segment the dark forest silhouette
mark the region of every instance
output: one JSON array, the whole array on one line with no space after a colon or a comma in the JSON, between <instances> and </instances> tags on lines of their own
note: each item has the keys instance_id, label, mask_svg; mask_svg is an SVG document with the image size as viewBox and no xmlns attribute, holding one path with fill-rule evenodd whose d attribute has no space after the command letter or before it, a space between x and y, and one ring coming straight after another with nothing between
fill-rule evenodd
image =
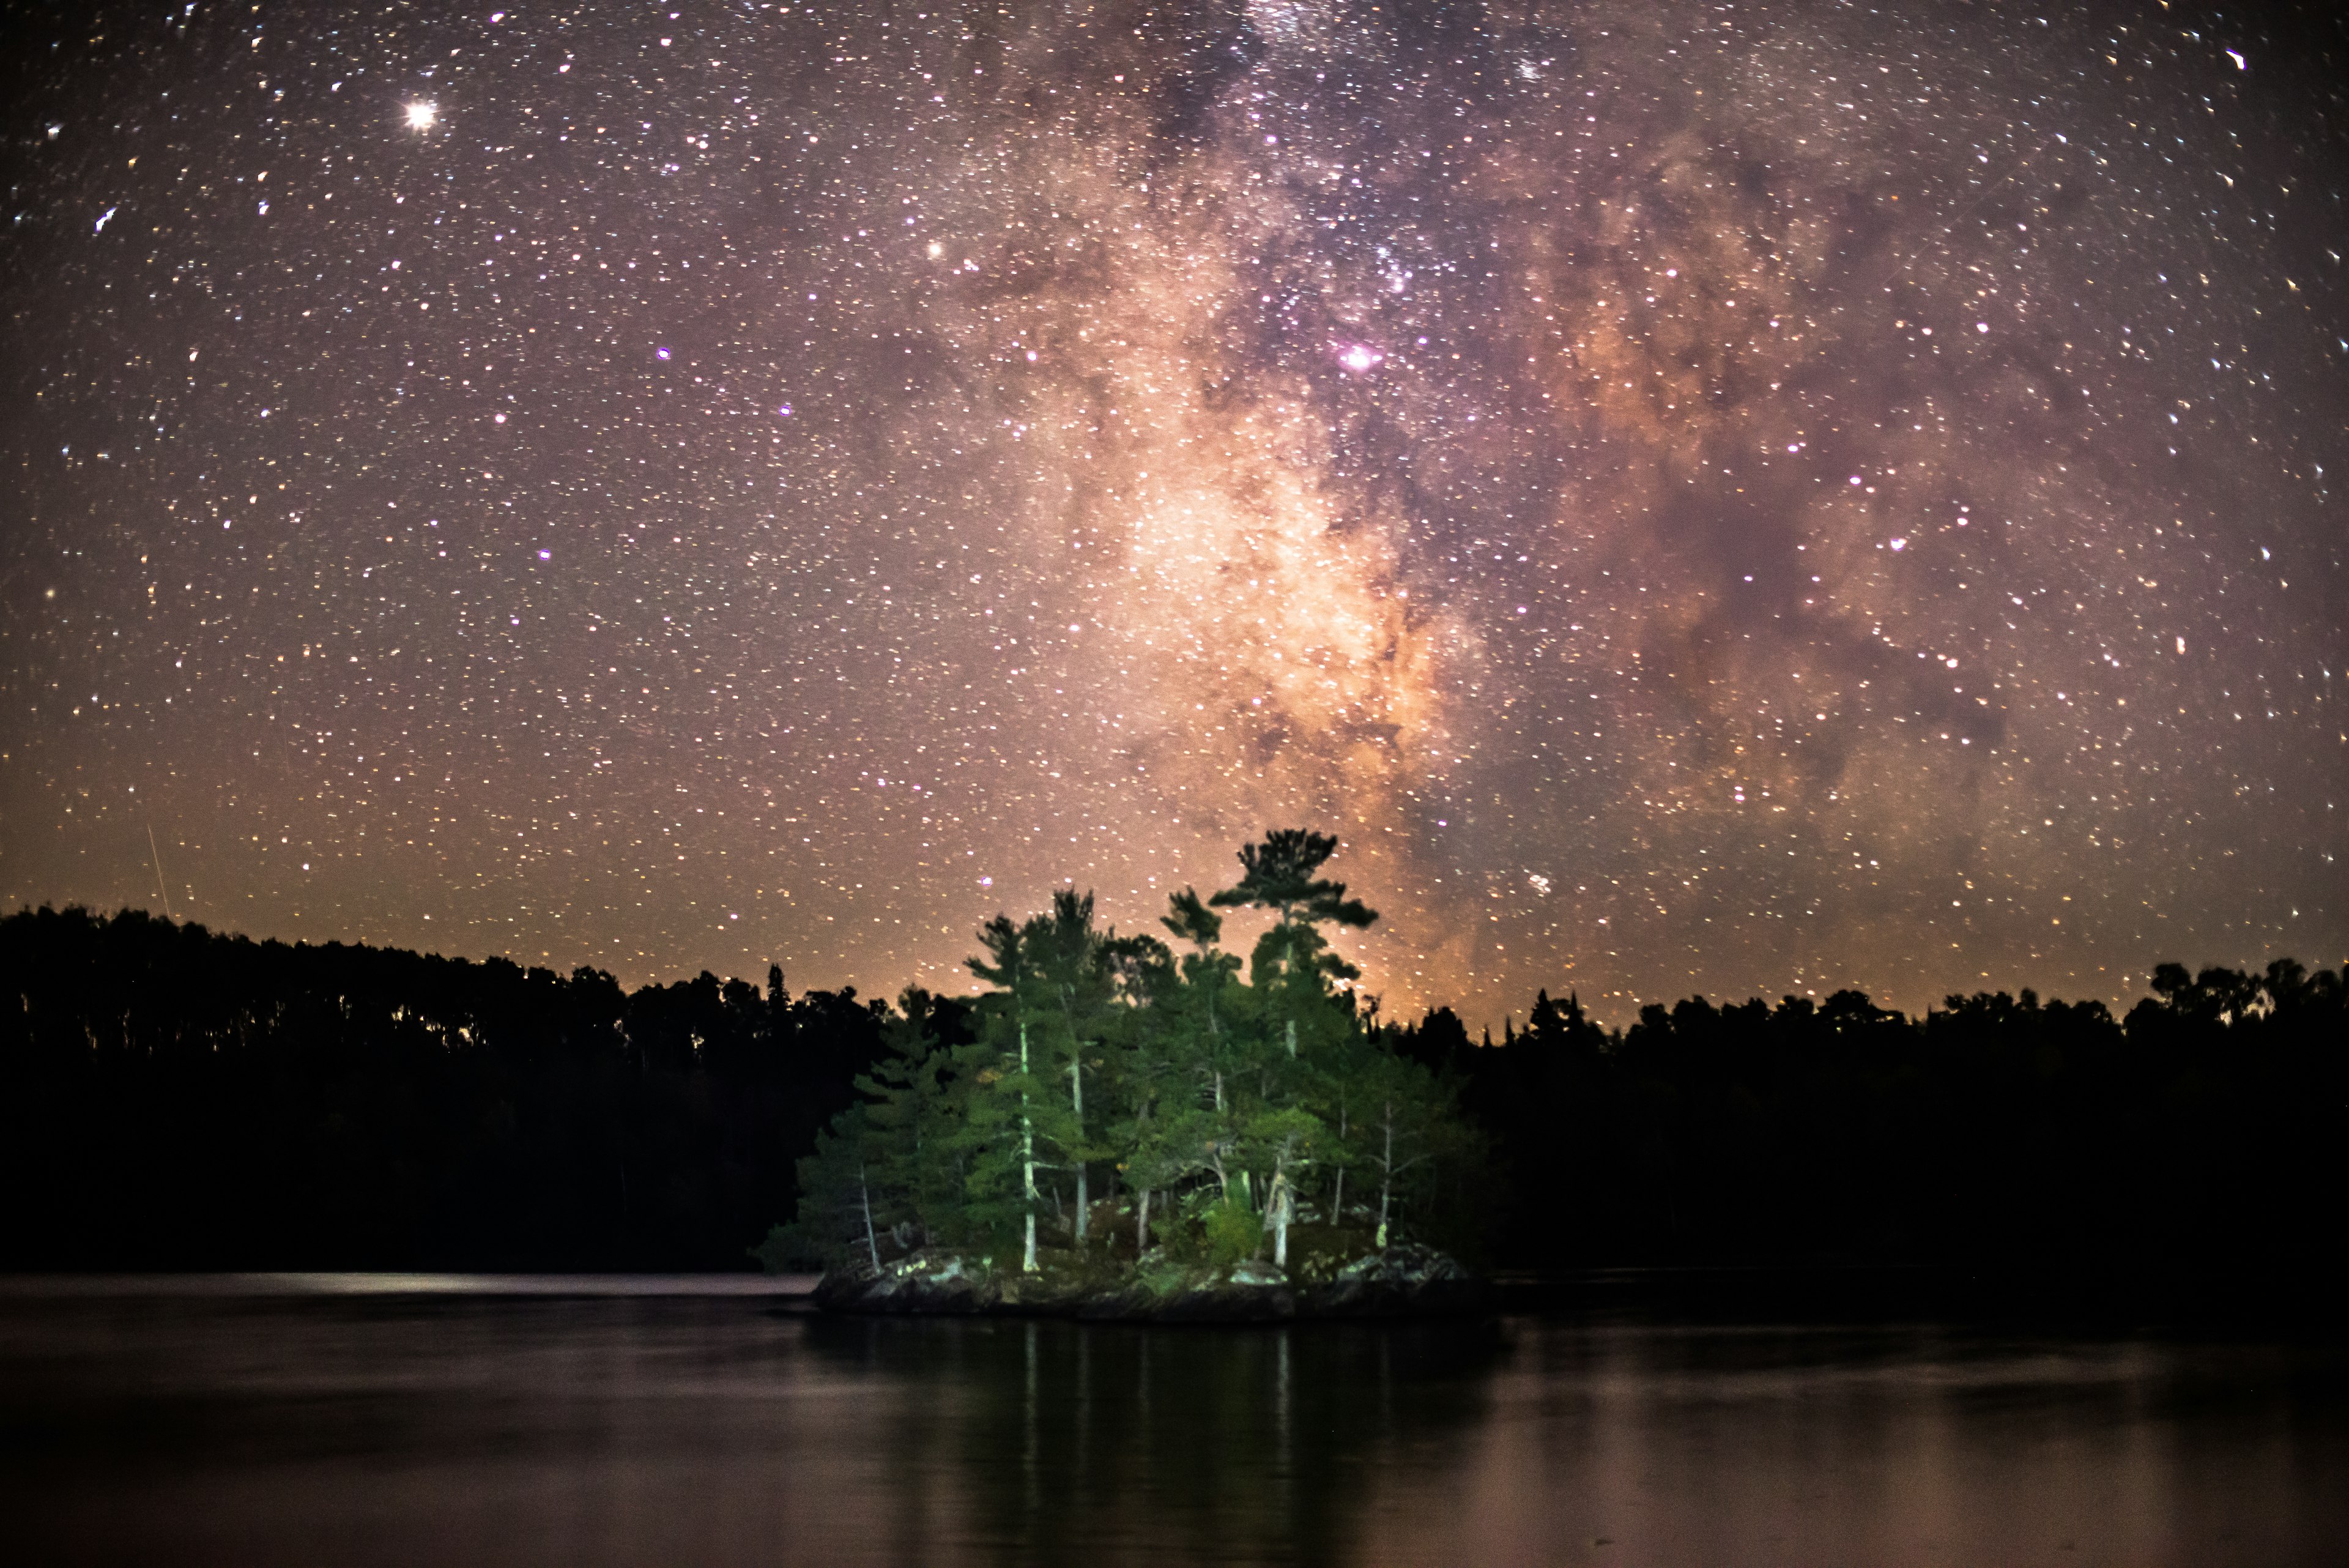
<instances>
[{"instance_id":1,"label":"dark forest silhouette","mask_svg":"<svg viewBox=\"0 0 2349 1568\"><path fill-rule=\"evenodd\" d=\"M911 990L891 1003L710 977L626 992L611 977L352 946L257 942L146 915L43 909L0 919L0 1267L730 1268L797 1204L793 1167L879 1064L898 1020L950 1046L978 1038L973 1005ZM1625 1031L1601 1030L1573 1002L1539 998L1526 1027L1479 1045L1447 1008L1398 1028L1355 998L1356 1026L1441 1075L1496 1150L1487 1258L1530 1265L1856 1261L2019 1268L2230 1271L2249 1281L2333 1278L2349 1131L2349 1003L2340 977L2281 960L2261 974L2162 966L2150 996L2116 1020L2103 1004L1976 993L1910 1020L1847 991L1823 1002L1651 1005Z\"/></svg>"},{"instance_id":2,"label":"dark forest silhouette","mask_svg":"<svg viewBox=\"0 0 2349 1568\"><path fill-rule=\"evenodd\" d=\"M1717 1007L1702 998L1645 1007L1627 1031L1601 1031L1574 1002L1538 998L1526 1028L1474 1047L1457 1018L1439 1010L1411 1032L1413 1051L1466 1077L1464 1103L1505 1151L1505 1256L1546 1263L1920 1262L2063 1277L2087 1285L2222 1274L2245 1287L2300 1290L2334 1280L2349 1130L2349 1005L2340 976L2282 959L2261 975L2159 965L2150 996L2116 1019L2100 1001L2042 1002L2033 991L1952 996L1918 1020L1877 1007L1860 992Z\"/></svg>"},{"instance_id":3,"label":"dark forest silhouette","mask_svg":"<svg viewBox=\"0 0 2349 1568\"><path fill-rule=\"evenodd\" d=\"M766 988L710 976L626 992L610 975L424 956L398 950L256 942L127 911L109 919L45 909L0 920L0 971L16 1001L0 1022L0 1179L9 1198L0 1226L0 1261L16 1267L733 1268L747 1266L743 1250L794 1203L793 1167L874 1060L887 1008L847 990L789 995L773 970Z\"/></svg>"}]
</instances>

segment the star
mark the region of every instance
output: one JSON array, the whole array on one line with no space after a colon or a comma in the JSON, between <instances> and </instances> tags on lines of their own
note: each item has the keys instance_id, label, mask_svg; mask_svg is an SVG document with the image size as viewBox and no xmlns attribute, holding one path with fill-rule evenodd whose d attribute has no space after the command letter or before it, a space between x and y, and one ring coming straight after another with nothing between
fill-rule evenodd
<instances>
[{"instance_id":1,"label":"star","mask_svg":"<svg viewBox=\"0 0 2349 1568\"><path fill-rule=\"evenodd\" d=\"M143 833L96 809L129 784L223 926L613 967L626 981L786 966L799 985L962 987L972 929L1074 877L1123 929L1154 922L1166 887L1224 877L1233 846L1272 826L1336 830L1381 921L1352 950L1393 1006L1521 1011L1540 985L1623 1021L1646 999L1853 986L1904 1008L1989 984L2122 998L2153 961L2338 960L2342 673L2337 273L2349 236L2315 71L2251 78L2217 42L1990 13L1962 31L1802 4L1755 18L1684 0L1591 0L1574 22L1403 23L1393 6L1181 7L1183 26L1101 38L1091 15L1016 4L1020 59L971 48L955 15L916 8L853 39L806 5L566 12L418 0L419 32L249 13L253 75L149 26L61 31L31 140L52 163L16 204L59 244L0 274L27 389L0 418L0 607L41 627L1 654L0 905L128 900ZM169 88L172 154L140 99Z\"/></svg>"}]
</instances>

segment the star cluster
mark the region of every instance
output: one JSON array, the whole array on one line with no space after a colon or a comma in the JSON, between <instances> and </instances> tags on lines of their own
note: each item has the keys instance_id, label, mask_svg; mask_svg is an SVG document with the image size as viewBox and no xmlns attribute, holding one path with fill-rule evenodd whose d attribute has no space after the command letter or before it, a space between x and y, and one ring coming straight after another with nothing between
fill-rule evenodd
<instances>
[{"instance_id":1,"label":"star cluster","mask_svg":"<svg viewBox=\"0 0 2349 1568\"><path fill-rule=\"evenodd\" d=\"M1392 1010L1450 1000L1477 1017L1571 986L1608 1016L1661 996L1862 989L1906 1007L1989 982L2118 997L2157 960L2342 962L2348 601L2337 493L2349 411L2341 30L2317 11L2289 30L2150 4L2034 14L1955 5L915 4L238 6L202 3L19 23L5 110L6 525L0 559L0 898L151 906L251 933L387 942L653 976L781 963L796 984L959 985L973 927L1072 877L1131 928L1268 825L1339 831L1344 876L1386 915L1355 949Z\"/></svg>"}]
</instances>

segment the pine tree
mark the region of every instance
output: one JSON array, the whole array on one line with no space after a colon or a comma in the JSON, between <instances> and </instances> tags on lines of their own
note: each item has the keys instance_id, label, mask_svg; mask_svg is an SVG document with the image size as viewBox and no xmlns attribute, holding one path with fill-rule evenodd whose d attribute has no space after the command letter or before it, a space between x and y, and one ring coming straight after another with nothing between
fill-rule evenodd
<instances>
[{"instance_id":1,"label":"pine tree","mask_svg":"<svg viewBox=\"0 0 2349 1568\"><path fill-rule=\"evenodd\" d=\"M1086 1080L1101 1064L1110 1034L1118 993L1106 934L1093 929L1093 895L1064 890L1055 893L1050 912L1030 921L1024 934L1026 948L1047 1001L1048 1025L1042 1032L1043 1066L1059 1090L1040 1118L1046 1142L1075 1175L1073 1240L1081 1251L1088 1242L1091 1202L1089 1165L1111 1152L1096 1137L1108 1109L1095 1095L1096 1119L1089 1124L1086 1113Z\"/></svg>"},{"instance_id":2,"label":"pine tree","mask_svg":"<svg viewBox=\"0 0 2349 1568\"><path fill-rule=\"evenodd\" d=\"M1220 1199L1230 1202L1241 1131L1240 1079L1253 1060L1251 1014L1237 980L1238 960L1217 950L1223 921L1192 888L1170 898L1170 912L1161 923L1194 948L1180 962L1176 982L1160 998L1155 1073L1159 1113L1137 1150L1137 1167L1147 1188L1170 1188L1203 1172L1216 1179Z\"/></svg>"},{"instance_id":3,"label":"pine tree","mask_svg":"<svg viewBox=\"0 0 2349 1568\"><path fill-rule=\"evenodd\" d=\"M768 1243L778 1257L819 1262L829 1268L861 1253L876 1274L881 1268L878 1232L891 1222L885 1195L875 1195L873 1175L879 1143L861 1103L842 1113L828 1128L818 1132L815 1150L797 1162L796 1173L801 1195L796 1219Z\"/></svg>"},{"instance_id":4,"label":"pine tree","mask_svg":"<svg viewBox=\"0 0 2349 1568\"><path fill-rule=\"evenodd\" d=\"M1027 944L1028 932L999 914L978 932L988 956L966 961L973 972L998 989L982 1002L983 1027L959 1077L966 1089L957 1144L969 1158L966 1178L967 1216L985 1226L1013 1218L1022 1233L1022 1272L1039 1271L1037 1226L1040 1203L1037 1122L1040 1095L1033 1036L1046 1021L1049 999Z\"/></svg>"},{"instance_id":5,"label":"pine tree","mask_svg":"<svg viewBox=\"0 0 2349 1568\"><path fill-rule=\"evenodd\" d=\"M943 1075L950 1064L933 1026L937 1000L920 986L909 986L899 995L899 1013L883 1028L884 1053L868 1075L855 1078L854 1086L864 1097L872 1183L885 1193L885 1206L894 1223L899 1216L917 1226L926 1242L937 1223L958 1210L960 1196L949 1148L953 1117Z\"/></svg>"},{"instance_id":6,"label":"pine tree","mask_svg":"<svg viewBox=\"0 0 2349 1568\"><path fill-rule=\"evenodd\" d=\"M1325 1040L1336 1033L1324 1007L1336 981L1358 979L1361 971L1330 949L1321 927L1368 928L1378 914L1357 899L1348 898L1346 884L1319 878L1316 874L1339 848L1336 838L1301 829L1274 829L1261 841L1238 851L1244 875L1235 886L1216 893L1209 902L1219 908L1257 907L1273 909L1277 921L1258 940L1250 961L1250 985L1263 995L1278 1019L1288 1054L1294 1059L1299 1053L1301 1026L1317 1023Z\"/></svg>"}]
</instances>

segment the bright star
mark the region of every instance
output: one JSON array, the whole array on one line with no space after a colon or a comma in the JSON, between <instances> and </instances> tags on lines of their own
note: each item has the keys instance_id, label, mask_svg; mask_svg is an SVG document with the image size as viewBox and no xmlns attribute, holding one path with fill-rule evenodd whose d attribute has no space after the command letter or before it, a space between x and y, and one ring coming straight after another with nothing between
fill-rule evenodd
<instances>
[{"instance_id":1,"label":"bright star","mask_svg":"<svg viewBox=\"0 0 2349 1568\"><path fill-rule=\"evenodd\" d=\"M1368 345L1360 343L1348 346L1340 352L1339 360L1346 369L1356 373L1367 372L1381 362L1385 356L1380 351Z\"/></svg>"},{"instance_id":2,"label":"bright star","mask_svg":"<svg viewBox=\"0 0 2349 1568\"><path fill-rule=\"evenodd\" d=\"M419 130L429 130L437 120L437 107L429 101L420 101L409 103L405 109L406 122L409 129Z\"/></svg>"}]
</instances>

